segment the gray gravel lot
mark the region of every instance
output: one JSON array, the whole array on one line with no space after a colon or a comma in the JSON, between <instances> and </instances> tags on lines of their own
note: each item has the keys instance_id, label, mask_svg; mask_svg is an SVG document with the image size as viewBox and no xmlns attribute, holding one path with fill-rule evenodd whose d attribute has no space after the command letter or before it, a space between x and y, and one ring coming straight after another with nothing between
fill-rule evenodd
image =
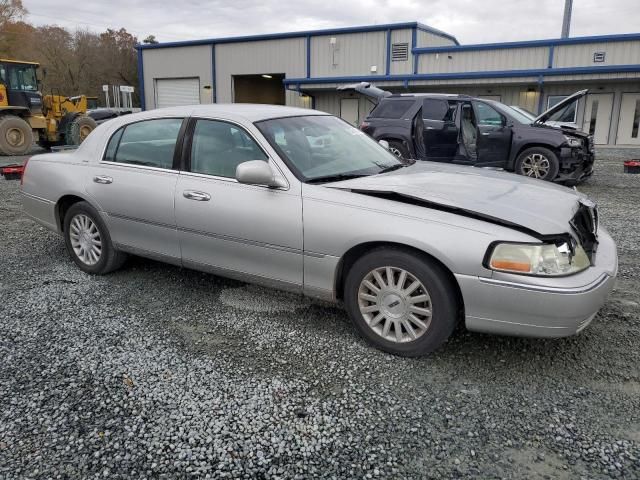
<instances>
[{"instance_id":1,"label":"gray gravel lot","mask_svg":"<svg viewBox=\"0 0 640 480\"><path fill-rule=\"evenodd\" d=\"M631 150L600 150L595 176L579 188L599 201L602 223L609 228L619 245L620 275L614 294L592 324L580 336L558 340L506 338L469 333L460 328L442 350L424 359L401 359L372 349L356 336L343 310L297 297L142 259L131 259L123 270L105 277L93 277L80 272L66 255L62 240L21 216L17 182L0 181L0 479L53 478L532 478L640 478L640 224L640 175L623 175L621 159L640 156Z\"/></svg>"}]
</instances>

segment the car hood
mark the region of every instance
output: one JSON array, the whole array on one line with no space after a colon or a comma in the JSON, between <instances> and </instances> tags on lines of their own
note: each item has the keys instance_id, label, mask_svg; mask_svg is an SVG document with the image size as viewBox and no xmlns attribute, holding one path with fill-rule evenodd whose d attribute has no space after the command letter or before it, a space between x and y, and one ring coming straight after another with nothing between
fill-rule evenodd
<instances>
[{"instance_id":1,"label":"car hood","mask_svg":"<svg viewBox=\"0 0 640 480\"><path fill-rule=\"evenodd\" d=\"M443 209L451 212L517 228L539 236L562 234L570 232L569 222L582 203L593 206L589 200L575 190L559 186L540 180L531 179L514 174L482 168L458 166L428 162L418 162L410 166L393 172L326 184L326 187L348 190L356 193L382 197L407 203L422 205L428 208Z\"/></svg>"},{"instance_id":2,"label":"car hood","mask_svg":"<svg viewBox=\"0 0 640 480\"><path fill-rule=\"evenodd\" d=\"M577 101L588 94L589 90L585 89L576 92L545 111L533 120L533 123L545 123L554 113L558 112L570 104Z\"/></svg>"}]
</instances>

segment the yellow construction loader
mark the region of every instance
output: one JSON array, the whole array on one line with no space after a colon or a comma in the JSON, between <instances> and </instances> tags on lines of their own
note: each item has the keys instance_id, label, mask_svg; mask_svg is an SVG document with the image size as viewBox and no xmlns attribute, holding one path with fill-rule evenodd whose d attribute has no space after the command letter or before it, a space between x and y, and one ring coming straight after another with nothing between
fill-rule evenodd
<instances>
[{"instance_id":1,"label":"yellow construction loader","mask_svg":"<svg viewBox=\"0 0 640 480\"><path fill-rule=\"evenodd\" d=\"M32 148L34 141L46 148L57 145L79 145L97 125L93 119L86 115L87 107L87 97L83 95L70 98L60 95L42 95L39 90L39 86L36 71L40 64L33 62L0 59L0 155L24 155Z\"/></svg>"}]
</instances>

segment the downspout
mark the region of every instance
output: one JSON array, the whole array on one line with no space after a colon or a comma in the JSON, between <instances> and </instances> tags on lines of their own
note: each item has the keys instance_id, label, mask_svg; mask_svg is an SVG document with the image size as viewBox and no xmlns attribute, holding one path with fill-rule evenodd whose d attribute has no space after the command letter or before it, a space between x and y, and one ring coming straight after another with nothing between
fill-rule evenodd
<instances>
[{"instance_id":1,"label":"downspout","mask_svg":"<svg viewBox=\"0 0 640 480\"><path fill-rule=\"evenodd\" d=\"M141 44L136 46L137 52L137 62L138 78L139 86L140 106L142 111L146 110L145 100L144 77L143 57Z\"/></svg>"}]
</instances>

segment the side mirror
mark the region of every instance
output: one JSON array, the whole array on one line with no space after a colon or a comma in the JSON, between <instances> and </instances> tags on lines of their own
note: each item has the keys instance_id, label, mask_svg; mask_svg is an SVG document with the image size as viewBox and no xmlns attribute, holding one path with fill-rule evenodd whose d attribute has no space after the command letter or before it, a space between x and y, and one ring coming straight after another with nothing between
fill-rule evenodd
<instances>
[{"instance_id":1,"label":"side mirror","mask_svg":"<svg viewBox=\"0 0 640 480\"><path fill-rule=\"evenodd\" d=\"M381 146L387 150L391 149L390 148L389 142L385 140L379 140L378 142Z\"/></svg>"},{"instance_id":2,"label":"side mirror","mask_svg":"<svg viewBox=\"0 0 640 480\"><path fill-rule=\"evenodd\" d=\"M241 163L237 166L235 178L240 183L254 185L260 185L275 188L283 188L287 186L283 179L275 177L272 169L266 161L258 160L254 160Z\"/></svg>"}]
</instances>

